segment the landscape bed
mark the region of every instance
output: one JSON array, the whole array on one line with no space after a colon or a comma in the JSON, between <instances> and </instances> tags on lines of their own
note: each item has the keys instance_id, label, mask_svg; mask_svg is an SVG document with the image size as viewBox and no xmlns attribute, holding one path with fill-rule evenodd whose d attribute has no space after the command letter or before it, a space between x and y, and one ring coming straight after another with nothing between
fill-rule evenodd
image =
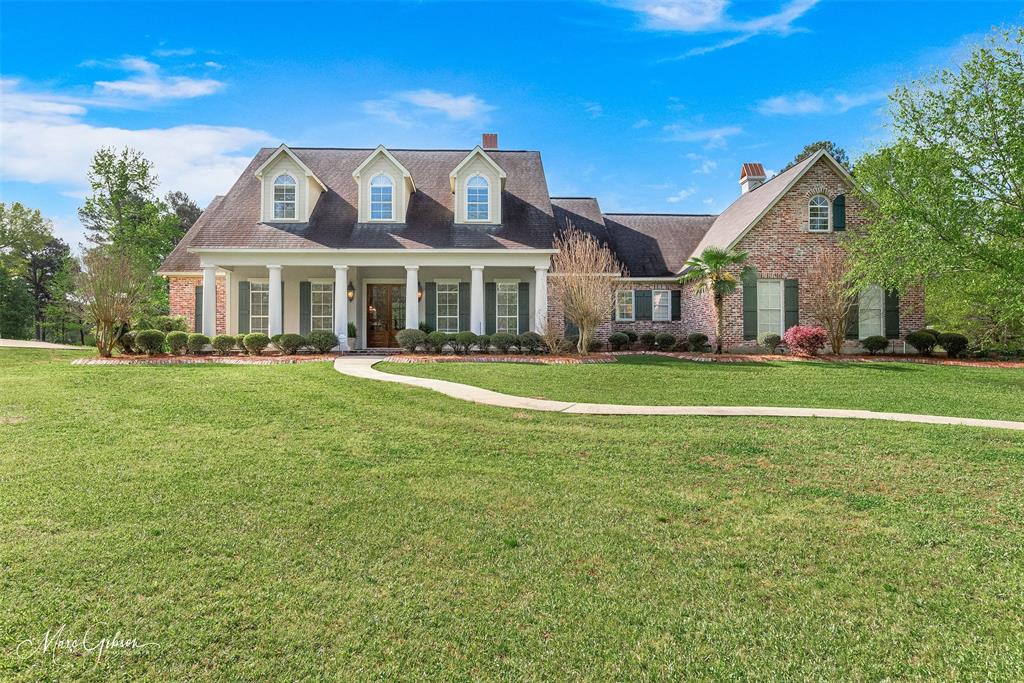
<instances>
[{"instance_id":1,"label":"landscape bed","mask_svg":"<svg viewBox=\"0 0 1024 683\"><path fill-rule=\"evenodd\" d=\"M0 678L7 680L593 679L1021 679L1020 614L1024 612L1024 435L989 430L835 420L676 418L547 415L474 405L416 388L344 377L324 363L261 366L189 365L174 368L69 366L81 352L0 350L0 567ZM63 625L71 636L114 632L155 644L142 652L83 656L16 654L17 644ZM719 367L660 360L654 365L536 366L541 370L630 369L639 394L664 381L657 363L691 366L712 380ZM946 390L955 394L962 369L950 369ZM460 365L401 365L409 369L461 369ZM536 368L488 364L487 370Z\"/></svg>"}]
</instances>

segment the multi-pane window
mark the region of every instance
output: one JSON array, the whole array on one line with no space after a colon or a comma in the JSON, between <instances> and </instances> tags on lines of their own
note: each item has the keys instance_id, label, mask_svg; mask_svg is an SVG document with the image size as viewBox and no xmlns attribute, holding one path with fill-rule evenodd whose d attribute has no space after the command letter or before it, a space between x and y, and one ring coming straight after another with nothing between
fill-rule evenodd
<instances>
[{"instance_id":1,"label":"multi-pane window","mask_svg":"<svg viewBox=\"0 0 1024 683\"><path fill-rule=\"evenodd\" d=\"M379 174L372 179L370 185L370 216L371 220L381 220L388 221L393 220L393 182L391 178L383 174Z\"/></svg>"},{"instance_id":2,"label":"multi-pane window","mask_svg":"<svg viewBox=\"0 0 1024 683\"><path fill-rule=\"evenodd\" d=\"M268 333L269 327L269 283L265 282L250 282L250 309L249 330L254 333L257 332Z\"/></svg>"},{"instance_id":3,"label":"multi-pane window","mask_svg":"<svg viewBox=\"0 0 1024 683\"><path fill-rule=\"evenodd\" d=\"M274 198L274 219L294 219L296 216L296 180L290 175L286 174L282 174L275 179L273 184Z\"/></svg>"},{"instance_id":4,"label":"multi-pane window","mask_svg":"<svg viewBox=\"0 0 1024 683\"><path fill-rule=\"evenodd\" d=\"M884 312L884 297L883 290L875 285L870 285L859 293L858 314L859 338L863 339L872 336L879 336L884 334L883 316Z\"/></svg>"},{"instance_id":5,"label":"multi-pane window","mask_svg":"<svg viewBox=\"0 0 1024 683\"><path fill-rule=\"evenodd\" d=\"M467 219L471 221L486 221L489 217L489 184L486 178L479 176L475 176L470 178L467 184Z\"/></svg>"},{"instance_id":6,"label":"multi-pane window","mask_svg":"<svg viewBox=\"0 0 1024 683\"><path fill-rule=\"evenodd\" d=\"M633 290L618 290L616 293L616 299L615 314L616 320L623 321L632 321L635 319L634 304L634 294Z\"/></svg>"},{"instance_id":7,"label":"multi-pane window","mask_svg":"<svg viewBox=\"0 0 1024 683\"><path fill-rule=\"evenodd\" d=\"M311 330L320 330L333 331L333 317L334 313L333 306L333 283L315 283L310 283L311 293Z\"/></svg>"},{"instance_id":8,"label":"multi-pane window","mask_svg":"<svg viewBox=\"0 0 1024 683\"><path fill-rule=\"evenodd\" d=\"M671 320L671 295L670 290L652 290L652 319L655 321L667 321Z\"/></svg>"},{"instance_id":9,"label":"multi-pane window","mask_svg":"<svg viewBox=\"0 0 1024 683\"><path fill-rule=\"evenodd\" d=\"M514 334L519 334L518 325L518 282L497 282L496 287L496 300L497 304L496 319L496 331Z\"/></svg>"},{"instance_id":10,"label":"multi-pane window","mask_svg":"<svg viewBox=\"0 0 1024 683\"><path fill-rule=\"evenodd\" d=\"M762 333L773 333L781 335L784 331L783 326L784 319L783 310L783 280L759 280L757 284L757 308L758 336Z\"/></svg>"},{"instance_id":11,"label":"multi-pane window","mask_svg":"<svg viewBox=\"0 0 1024 683\"><path fill-rule=\"evenodd\" d=\"M455 282L437 282L436 287L436 311L437 331L451 333L459 332L459 284Z\"/></svg>"},{"instance_id":12,"label":"multi-pane window","mask_svg":"<svg viewBox=\"0 0 1024 683\"><path fill-rule=\"evenodd\" d=\"M809 206L809 230L817 232L827 232L829 229L829 212L830 208L828 199L822 195L815 195L810 199Z\"/></svg>"}]
</instances>

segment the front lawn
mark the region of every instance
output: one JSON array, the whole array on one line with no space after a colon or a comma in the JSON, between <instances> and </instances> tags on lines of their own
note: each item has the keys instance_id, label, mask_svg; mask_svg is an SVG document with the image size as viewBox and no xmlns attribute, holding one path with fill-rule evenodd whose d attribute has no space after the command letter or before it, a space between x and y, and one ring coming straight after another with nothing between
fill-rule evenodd
<instances>
[{"instance_id":1,"label":"front lawn","mask_svg":"<svg viewBox=\"0 0 1024 683\"><path fill-rule=\"evenodd\" d=\"M740 362L719 363L684 361L664 356L619 356L616 364L540 365L485 363L451 363L423 364L379 363L376 368L390 373L449 380L516 395L566 401L644 405L738 405L848 408L980 418L1024 420L1024 369L981 368L889 362Z\"/></svg>"},{"instance_id":2,"label":"front lawn","mask_svg":"<svg viewBox=\"0 0 1024 683\"><path fill-rule=\"evenodd\" d=\"M911 679L1020 680L1024 675L1021 623L1024 598L1024 435L998 430L837 420L582 416L528 413L467 403L416 388L344 377L325 363L280 366L70 367L76 352L0 351L0 680L476 680ZM38 651L41 638L64 623L66 637L123 635L156 644L143 652L110 651L101 658ZM619 392L668 391L655 381ZM628 370L667 372L656 365Z\"/></svg>"}]
</instances>

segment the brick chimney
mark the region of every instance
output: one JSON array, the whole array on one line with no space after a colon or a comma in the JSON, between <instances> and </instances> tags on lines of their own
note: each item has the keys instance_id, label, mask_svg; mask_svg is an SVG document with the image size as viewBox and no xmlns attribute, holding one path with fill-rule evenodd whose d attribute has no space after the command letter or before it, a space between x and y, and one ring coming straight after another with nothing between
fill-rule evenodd
<instances>
[{"instance_id":1,"label":"brick chimney","mask_svg":"<svg viewBox=\"0 0 1024 683\"><path fill-rule=\"evenodd\" d=\"M495 133L484 133L482 136L482 148L486 150L496 150L498 147L498 135Z\"/></svg>"},{"instance_id":2,"label":"brick chimney","mask_svg":"<svg viewBox=\"0 0 1024 683\"><path fill-rule=\"evenodd\" d=\"M743 163L741 169L739 183L744 194L758 187L764 183L766 179L766 174L762 163Z\"/></svg>"}]
</instances>

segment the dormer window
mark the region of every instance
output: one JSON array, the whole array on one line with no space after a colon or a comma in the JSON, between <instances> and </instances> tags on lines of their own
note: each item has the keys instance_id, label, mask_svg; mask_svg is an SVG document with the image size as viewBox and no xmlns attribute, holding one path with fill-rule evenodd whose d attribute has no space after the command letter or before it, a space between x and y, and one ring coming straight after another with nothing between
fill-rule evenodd
<instances>
[{"instance_id":1,"label":"dormer window","mask_svg":"<svg viewBox=\"0 0 1024 683\"><path fill-rule=\"evenodd\" d=\"M467 220L472 221L485 221L489 220L489 183L487 179L480 175L476 175L469 179L467 183Z\"/></svg>"},{"instance_id":2,"label":"dormer window","mask_svg":"<svg viewBox=\"0 0 1024 683\"><path fill-rule=\"evenodd\" d=\"M824 195L815 195L810 199L809 206L809 218L808 229L812 232L828 232L830 228L829 218L830 210L829 200Z\"/></svg>"},{"instance_id":3,"label":"dormer window","mask_svg":"<svg viewBox=\"0 0 1024 683\"><path fill-rule=\"evenodd\" d=\"M370 219L376 221L392 221L394 214L394 184L392 179L384 174L379 174L372 178L370 185Z\"/></svg>"},{"instance_id":4,"label":"dormer window","mask_svg":"<svg viewBox=\"0 0 1024 683\"><path fill-rule=\"evenodd\" d=\"M296 219L296 181L290 174L283 174L276 177L273 184L274 196L274 200L273 211L275 219Z\"/></svg>"}]
</instances>

